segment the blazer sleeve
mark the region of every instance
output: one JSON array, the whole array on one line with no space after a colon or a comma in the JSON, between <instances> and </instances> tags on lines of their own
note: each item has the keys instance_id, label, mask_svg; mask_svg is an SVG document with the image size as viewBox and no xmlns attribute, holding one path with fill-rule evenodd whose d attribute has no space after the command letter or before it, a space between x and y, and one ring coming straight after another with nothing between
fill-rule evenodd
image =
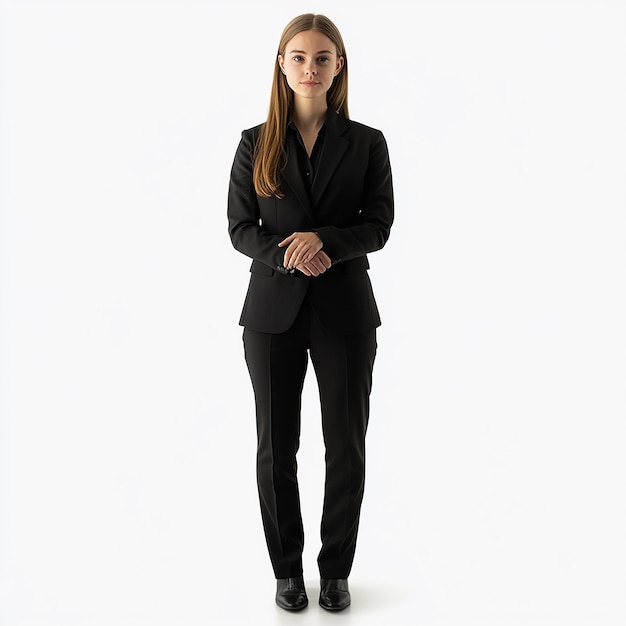
<instances>
[{"instance_id":1,"label":"blazer sleeve","mask_svg":"<svg viewBox=\"0 0 626 626\"><path fill-rule=\"evenodd\" d=\"M388 239L394 216L394 201L391 168L387 144L382 132L377 130L371 144L362 203L357 223L349 226L339 227L330 225L320 227L315 229L322 241L324 251L336 262L349 260L383 248Z\"/></svg>"},{"instance_id":2,"label":"blazer sleeve","mask_svg":"<svg viewBox=\"0 0 626 626\"><path fill-rule=\"evenodd\" d=\"M253 164L255 144L253 129L243 131L234 159L231 171L228 198L228 230L234 248L240 252L269 266L273 269L282 269L284 251L277 245L284 237L266 232L261 225L258 201L253 182Z\"/></svg>"}]
</instances>

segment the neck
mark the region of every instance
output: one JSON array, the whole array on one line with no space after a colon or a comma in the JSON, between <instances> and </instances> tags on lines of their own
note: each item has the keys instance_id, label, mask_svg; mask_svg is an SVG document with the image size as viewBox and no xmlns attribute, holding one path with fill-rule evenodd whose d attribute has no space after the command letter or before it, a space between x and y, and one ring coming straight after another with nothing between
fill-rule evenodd
<instances>
[{"instance_id":1,"label":"neck","mask_svg":"<svg viewBox=\"0 0 626 626\"><path fill-rule=\"evenodd\" d=\"M292 119L300 131L311 131L318 130L323 125L328 108L325 98L321 99L300 99L296 98L292 115Z\"/></svg>"}]
</instances>

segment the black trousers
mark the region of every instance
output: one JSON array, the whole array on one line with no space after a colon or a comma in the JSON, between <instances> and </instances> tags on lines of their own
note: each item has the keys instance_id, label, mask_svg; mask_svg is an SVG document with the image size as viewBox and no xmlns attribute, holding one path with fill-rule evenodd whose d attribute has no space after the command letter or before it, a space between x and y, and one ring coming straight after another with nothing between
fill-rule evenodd
<instances>
[{"instance_id":1,"label":"black trousers","mask_svg":"<svg viewBox=\"0 0 626 626\"><path fill-rule=\"evenodd\" d=\"M373 367L377 346L375 329L356 335L337 335L324 329L306 299L292 327L283 334L268 334L244 329L243 337L246 360L255 394L258 445L257 454L257 479L263 525L270 557L276 578L301 576L304 539L299 496L296 455L299 447L301 398L309 354L315 370L320 396L326 472L321 528L322 546L318 556L319 571L322 578L347 578L351 570L355 551L365 474L365 445Z\"/></svg>"}]
</instances>

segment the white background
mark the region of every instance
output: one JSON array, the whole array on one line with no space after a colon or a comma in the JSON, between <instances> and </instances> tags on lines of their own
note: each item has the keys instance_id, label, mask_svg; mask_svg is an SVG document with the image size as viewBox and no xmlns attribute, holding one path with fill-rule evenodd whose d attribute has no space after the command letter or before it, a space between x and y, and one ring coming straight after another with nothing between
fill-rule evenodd
<instances>
[{"instance_id":1,"label":"white background","mask_svg":"<svg viewBox=\"0 0 626 626\"><path fill-rule=\"evenodd\" d=\"M4 2L1 17L1 345L0 622L3 626L318 624L336 619L353 625L623 625L626 621L626 11L625 2L348 3L120 2ZM237 323L248 279L249 260L233 250L227 235L226 198L229 171L241 130L265 120L275 51L282 28L294 16L311 10L327 14L343 32L349 59L351 117L383 131L390 146L398 214L387 247L370 256L372 279L382 316L368 439L368 477L357 553L351 580L353 606L341 616L327 615L316 604L323 451L314 377L306 379L299 467L306 536L305 574L312 606L296 617L273 605L275 585L264 542L256 492L253 400Z\"/></svg>"}]
</instances>

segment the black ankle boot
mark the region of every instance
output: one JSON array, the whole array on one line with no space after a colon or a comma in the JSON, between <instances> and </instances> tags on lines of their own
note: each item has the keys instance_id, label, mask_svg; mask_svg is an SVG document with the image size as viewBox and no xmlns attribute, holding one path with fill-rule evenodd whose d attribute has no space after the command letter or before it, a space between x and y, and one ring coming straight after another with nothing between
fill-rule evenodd
<instances>
[{"instance_id":1,"label":"black ankle boot","mask_svg":"<svg viewBox=\"0 0 626 626\"><path fill-rule=\"evenodd\" d=\"M351 599L347 579L322 579L320 583L320 592L319 603L324 609L337 611L342 610L350 605Z\"/></svg>"},{"instance_id":2,"label":"black ankle boot","mask_svg":"<svg viewBox=\"0 0 626 626\"><path fill-rule=\"evenodd\" d=\"M303 576L289 578L277 579L276 604L286 610L300 610L307 606L308 600L304 584Z\"/></svg>"}]
</instances>

